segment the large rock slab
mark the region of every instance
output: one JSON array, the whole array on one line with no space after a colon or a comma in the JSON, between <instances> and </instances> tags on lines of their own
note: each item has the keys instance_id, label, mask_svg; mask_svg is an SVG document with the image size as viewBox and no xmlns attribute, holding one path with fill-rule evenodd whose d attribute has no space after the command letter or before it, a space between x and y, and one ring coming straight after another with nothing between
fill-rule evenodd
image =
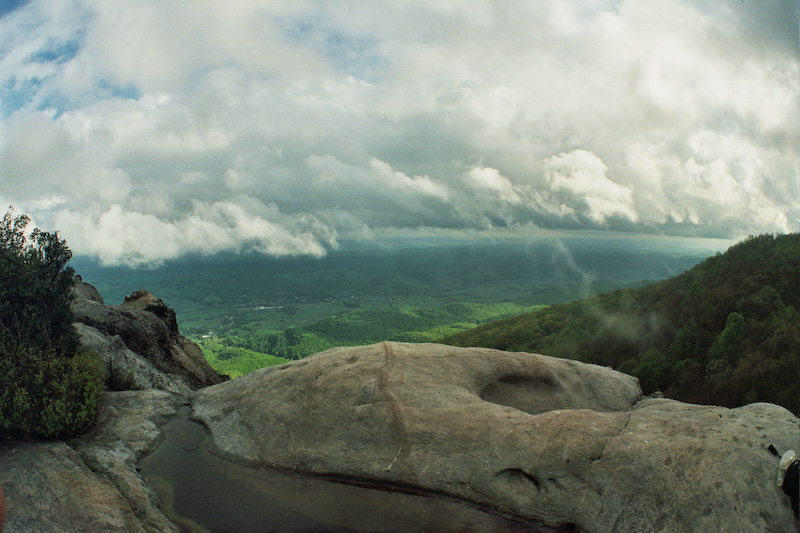
<instances>
[{"instance_id":1,"label":"large rock slab","mask_svg":"<svg viewBox=\"0 0 800 533\"><path fill-rule=\"evenodd\" d=\"M277 367L268 368L195 393L192 416L208 427L218 454L242 463L407 486L452 495L553 526L574 525L582 531L795 531L789 502L775 484L776 462L766 449L770 443L783 450L797 445L800 421L785 409L761 403L737 409L690 405L663 399L643 399L636 379L602 367L537 355L426 344L383 343L365 347L336 349Z\"/></svg>"},{"instance_id":2,"label":"large rock slab","mask_svg":"<svg viewBox=\"0 0 800 533\"><path fill-rule=\"evenodd\" d=\"M108 392L99 413L97 426L84 436L67 442L7 442L0 444L0 482L5 490L7 515L5 525L5 532L122 531L178 531L158 507L156 495L144 483L136 470L136 465L141 456L156 447L162 437L158 427L173 414L186 399L163 391L141 391Z\"/></svg>"},{"instance_id":3,"label":"large rock slab","mask_svg":"<svg viewBox=\"0 0 800 533\"><path fill-rule=\"evenodd\" d=\"M0 479L6 495L7 507L6 532L117 531L143 531L126 501L108 480L93 473L84 463L78 453L63 442L38 443L28 442L0 446Z\"/></svg>"}]
</instances>

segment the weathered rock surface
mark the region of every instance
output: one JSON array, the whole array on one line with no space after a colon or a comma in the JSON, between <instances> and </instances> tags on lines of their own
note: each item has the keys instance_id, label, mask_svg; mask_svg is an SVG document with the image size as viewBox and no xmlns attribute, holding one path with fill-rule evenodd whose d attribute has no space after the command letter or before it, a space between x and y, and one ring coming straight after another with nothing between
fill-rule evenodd
<instances>
[{"instance_id":1,"label":"weathered rock surface","mask_svg":"<svg viewBox=\"0 0 800 533\"><path fill-rule=\"evenodd\" d=\"M97 424L86 436L71 443L91 470L108 478L122 495L145 530L162 531L171 531L176 529L158 508L155 493L146 485L137 471L136 466L141 457L155 448L160 442L162 437L160 427L170 417L175 415L179 405L189 402L186 397L154 390L109 392L99 415Z\"/></svg>"},{"instance_id":2,"label":"weathered rock surface","mask_svg":"<svg viewBox=\"0 0 800 533\"><path fill-rule=\"evenodd\" d=\"M121 306L108 306L97 300L84 298L73 300L72 309L76 322L88 326L96 331L81 329L82 338L106 358L107 368L113 372L131 372L139 382L149 382L156 387L160 381L172 383L166 390L173 390L179 386L173 378L154 379L147 364L133 363L132 353L144 359L153 367L163 373L181 378L190 388L195 389L225 381L225 377L219 375L210 367L198 346L184 337L179 332L174 311L147 291L138 291L127 297ZM78 282L74 291L76 295L86 293L86 284ZM120 341L128 351L121 350ZM115 364L124 364L120 367L114 368Z\"/></svg>"},{"instance_id":3,"label":"weathered rock surface","mask_svg":"<svg viewBox=\"0 0 800 533\"><path fill-rule=\"evenodd\" d=\"M105 303L98 290L93 286L83 281L80 275L76 275L73 282L72 293L75 300L85 299L103 304Z\"/></svg>"},{"instance_id":4,"label":"weathered rock surface","mask_svg":"<svg viewBox=\"0 0 800 533\"><path fill-rule=\"evenodd\" d=\"M109 481L96 475L85 465L77 452L62 442L45 443L19 443L10 448L0 447L0 478L6 494L8 515L5 527L7 532L30 531L141 531L132 512L124 499Z\"/></svg>"},{"instance_id":5,"label":"weathered rock surface","mask_svg":"<svg viewBox=\"0 0 800 533\"><path fill-rule=\"evenodd\" d=\"M5 491L7 510L5 532L110 531L178 531L158 508L154 494L144 483L135 468L139 458L157 445L160 438L159 425L176 411L184 399L177 395L152 391L108 392L100 412L97 426L88 434L68 442L8 442L0 445L0 481Z\"/></svg>"},{"instance_id":6,"label":"weathered rock surface","mask_svg":"<svg viewBox=\"0 0 800 533\"><path fill-rule=\"evenodd\" d=\"M79 334L81 343L98 354L104 362L109 382L118 388L140 390L153 389L182 394L188 394L192 390L182 377L159 370L151 362L135 353L127 347L119 335L110 336L95 328L81 323L75 323L75 327Z\"/></svg>"},{"instance_id":7,"label":"weathered rock surface","mask_svg":"<svg viewBox=\"0 0 800 533\"><path fill-rule=\"evenodd\" d=\"M195 392L192 416L208 426L218 453L238 462L415 487L449 494L554 526L573 524L583 531L794 531L796 526L787 499L775 485L776 460L765 450L770 443L783 450L797 446L800 420L778 405L756 404L736 409L691 405L664 399L643 399L636 379L602 367L536 355L419 344L384 343L366 347L334 349L296 362L257 371L230 382Z\"/></svg>"}]
</instances>

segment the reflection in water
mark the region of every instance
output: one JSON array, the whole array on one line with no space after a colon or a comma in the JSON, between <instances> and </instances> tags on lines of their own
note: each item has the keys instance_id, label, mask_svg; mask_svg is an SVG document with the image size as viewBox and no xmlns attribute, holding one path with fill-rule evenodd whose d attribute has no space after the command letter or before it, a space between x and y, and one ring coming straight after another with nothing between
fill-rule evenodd
<instances>
[{"instance_id":1,"label":"reflection in water","mask_svg":"<svg viewBox=\"0 0 800 533\"><path fill-rule=\"evenodd\" d=\"M157 491L164 511L185 531L290 532L402 532L410 531L465 532L540 532L552 530L494 515L454 500L365 488L296 475L247 468L220 458L208 452L203 444L207 435L202 426L185 418L176 418L163 426L166 438L156 451L142 460L140 467L145 480Z\"/></svg>"}]
</instances>

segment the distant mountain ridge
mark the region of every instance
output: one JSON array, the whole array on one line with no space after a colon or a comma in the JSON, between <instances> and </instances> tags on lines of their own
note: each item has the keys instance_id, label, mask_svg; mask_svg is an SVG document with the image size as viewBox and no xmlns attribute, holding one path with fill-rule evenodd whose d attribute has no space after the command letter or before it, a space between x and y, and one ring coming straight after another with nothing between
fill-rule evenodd
<instances>
[{"instance_id":1,"label":"distant mountain ridge","mask_svg":"<svg viewBox=\"0 0 800 533\"><path fill-rule=\"evenodd\" d=\"M667 396L694 403L711 403L731 407L759 401L777 403L797 414L800 410L800 246L800 234L764 235L750 237L732 246L724 253L708 258L683 274L641 288L614 291L487 324L447 337L443 342L459 346L481 346L513 351L536 352L610 366L638 377L646 394L660 389Z\"/></svg>"}]
</instances>

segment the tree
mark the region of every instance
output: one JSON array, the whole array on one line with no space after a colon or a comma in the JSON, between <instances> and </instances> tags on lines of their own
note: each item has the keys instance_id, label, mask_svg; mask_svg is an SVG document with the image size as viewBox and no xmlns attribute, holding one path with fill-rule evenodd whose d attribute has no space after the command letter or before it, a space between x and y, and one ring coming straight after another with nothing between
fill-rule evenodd
<instances>
[{"instance_id":1,"label":"tree","mask_svg":"<svg viewBox=\"0 0 800 533\"><path fill-rule=\"evenodd\" d=\"M72 325L72 316L70 307L74 270L66 265L73 255L66 245L56 234L34 229L29 239L25 232L30 220L25 214L14 218L11 209L0 223L0 328L6 346L16 350L25 346L69 356L74 354L78 346L78 337Z\"/></svg>"},{"instance_id":2,"label":"tree","mask_svg":"<svg viewBox=\"0 0 800 533\"><path fill-rule=\"evenodd\" d=\"M665 357L657 348L650 348L641 358L637 366L632 373L639 378L641 387L644 393L648 394L665 388L669 368Z\"/></svg>"},{"instance_id":3,"label":"tree","mask_svg":"<svg viewBox=\"0 0 800 533\"><path fill-rule=\"evenodd\" d=\"M670 363L673 365L682 360L689 359L695 359L699 356L700 352L699 336L700 332L697 324L693 317L688 323L679 329L676 334L674 340L669 347L668 352Z\"/></svg>"},{"instance_id":4,"label":"tree","mask_svg":"<svg viewBox=\"0 0 800 533\"><path fill-rule=\"evenodd\" d=\"M24 215L13 217L13 210L8 210L0 223L0 432L49 437L77 433L93 422L103 391L103 375L97 357L81 349L70 308L74 270L66 265L73 254L57 234L35 229L28 235L29 218Z\"/></svg>"},{"instance_id":5,"label":"tree","mask_svg":"<svg viewBox=\"0 0 800 533\"><path fill-rule=\"evenodd\" d=\"M734 363L738 360L739 354L739 348L744 338L744 334L745 318L739 313L733 312L728 315L726 326L716 339L709 350L709 356L712 360L723 360L729 363Z\"/></svg>"}]
</instances>

